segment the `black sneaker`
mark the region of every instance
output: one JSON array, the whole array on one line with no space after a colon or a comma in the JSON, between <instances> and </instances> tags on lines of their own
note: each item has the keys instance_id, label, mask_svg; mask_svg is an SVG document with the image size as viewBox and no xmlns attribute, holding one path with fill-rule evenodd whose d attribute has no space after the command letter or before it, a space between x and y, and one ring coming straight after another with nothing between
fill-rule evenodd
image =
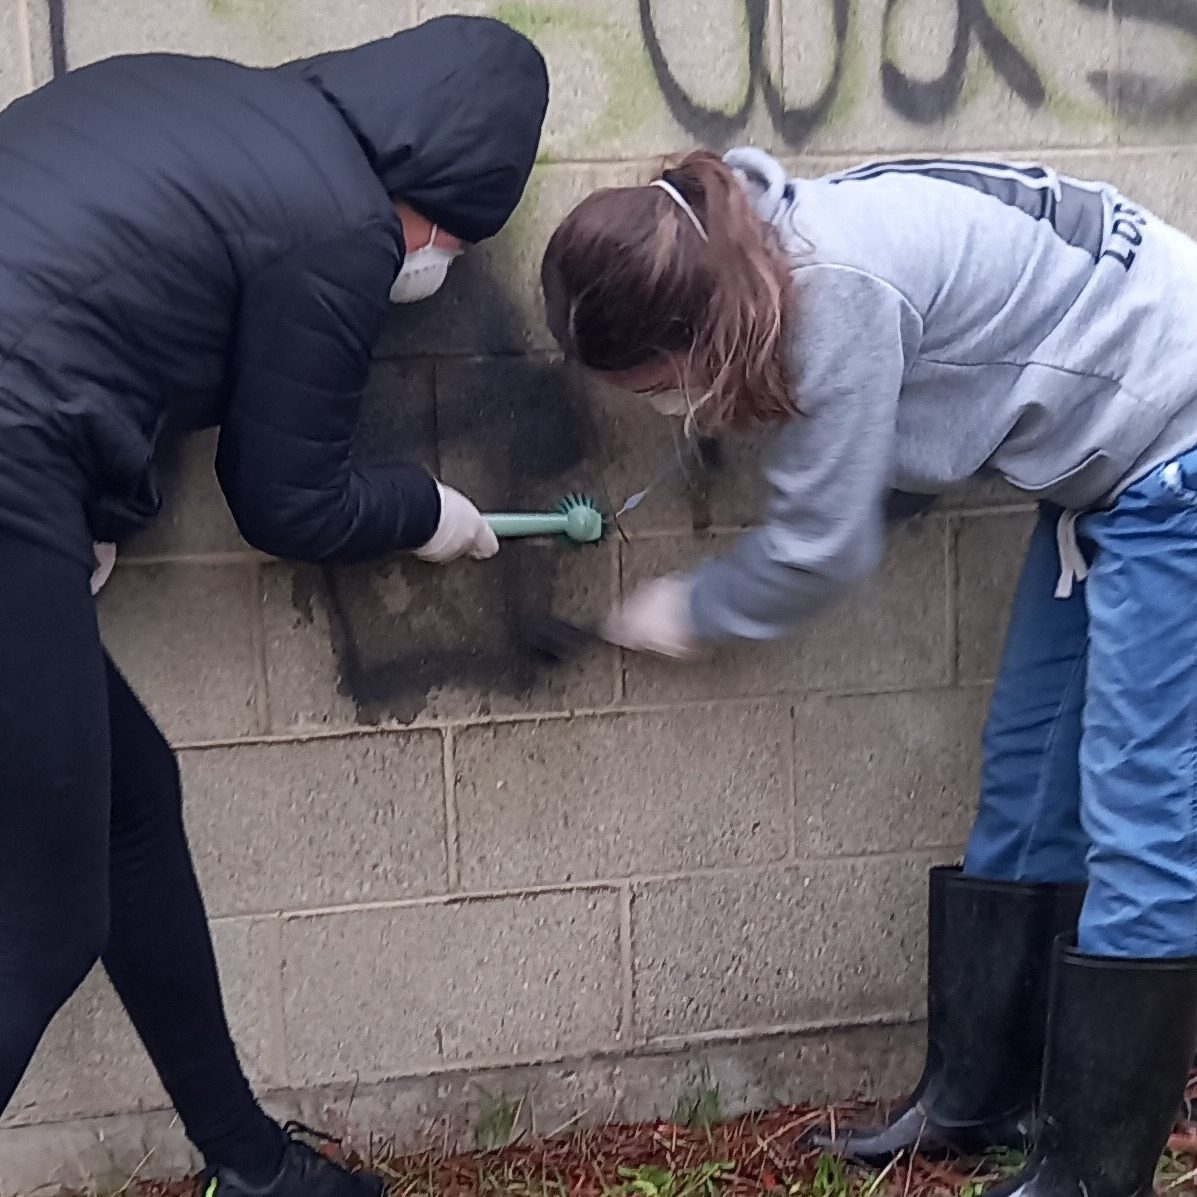
<instances>
[{"instance_id":1,"label":"black sneaker","mask_svg":"<svg viewBox=\"0 0 1197 1197\"><path fill-rule=\"evenodd\" d=\"M265 1186L253 1187L227 1169L214 1169L204 1174L201 1182L200 1197L381 1197L384 1183L379 1177L367 1174L354 1174L294 1136L300 1134L333 1143L329 1137L296 1123L288 1123L284 1129L290 1136L278 1174Z\"/></svg>"}]
</instances>

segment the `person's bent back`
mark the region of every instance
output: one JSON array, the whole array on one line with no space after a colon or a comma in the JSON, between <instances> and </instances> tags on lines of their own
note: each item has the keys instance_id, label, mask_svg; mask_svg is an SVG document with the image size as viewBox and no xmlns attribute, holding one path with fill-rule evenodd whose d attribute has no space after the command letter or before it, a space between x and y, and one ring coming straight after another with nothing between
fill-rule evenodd
<instances>
[{"instance_id":1,"label":"person's bent back","mask_svg":"<svg viewBox=\"0 0 1197 1197\"><path fill-rule=\"evenodd\" d=\"M495 234L514 209L533 163L547 96L543 61L529 42L497 22L447 17L381 42L270 70L171 55L120 57L74 72L11 106L0 118L0 166L5 186L0 215L0 527L90 562L90 540L120 539L152 520L160 502L147 466L162 426L223 425L218 465L221 483L243 535L264 552L308 560L360 558L426 543L436 529L437 488L421 470L354 471L347 451L369 365L404 248L392 201L400 198L465 243Z\"/></svg>"}]
</instances>

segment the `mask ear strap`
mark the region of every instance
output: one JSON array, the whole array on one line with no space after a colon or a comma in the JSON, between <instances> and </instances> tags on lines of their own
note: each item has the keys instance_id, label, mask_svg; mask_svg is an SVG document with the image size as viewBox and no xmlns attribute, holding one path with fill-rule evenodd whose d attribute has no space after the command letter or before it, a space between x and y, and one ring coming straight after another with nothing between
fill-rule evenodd
<instances>
[{"instance_id":1,"label":"mask ear strap","mask_svg":"<svg viewBox=\"0 0 1197 1197\"><path fill-rule=\"evenodd\" d=\"M690 222L704 243L709 241L708 234L692 207L673 184L662 178L651 181L649 186L659 189L666 193L688 218Z\"/></svg>"}]
</instances>

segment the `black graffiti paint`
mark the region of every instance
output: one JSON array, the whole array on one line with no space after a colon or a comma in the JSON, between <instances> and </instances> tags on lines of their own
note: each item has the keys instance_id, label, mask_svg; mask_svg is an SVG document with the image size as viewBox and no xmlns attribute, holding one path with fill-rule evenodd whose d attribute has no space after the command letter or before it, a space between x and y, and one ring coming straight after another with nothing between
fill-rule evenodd
<instances>
[{"instance_id":1,"label":"black graffiti paint","mask_svg":"<svg viewBox=\"0 0 1197 1197\"><path fill-rule=\"evenodd\" d=\"M1190 79L1177 82L1140 72L1116 70L1112 72L1094 71L1088 77L1090 84L1120 116L1128 120L1150 123L1187 120L1197 117L1197 83ZM1111 11L1118 20L1136 21L1175 31L1190 39L1197 39L1197 0L1110 0ZM1107 0L1079 0L1086 6L1105 11Z\"/></svg>"},{"instance_id":2,"label":"black graffiti paint","mask_svg":"<svg viewBox=\"0 0 1197 1197\"><path fill-rule=\"evenodd\" d=\"M68 70L66 44L64 0L46 0L52 71L55 78L63 74Z\"/></svg>"},{"instance_id":3,"label":"black graffiti paint","mask_svg":"<svg viewBox=\"0 0 1197 1197\"><path fill-rule=\"evenodd\" d=\"M931 80L913 80L887 57L883 58L881 69L882 94L889 105L907 119L917 123L929 124L942 120L954 110L962 94L969 55L974 43L979 46L993 69L1028 107L1038 108L1045 102L1046 90L1036 67L1000 30L985 7L984 0L956 0L953 44L943 71ZM887 0L883 25L883 43L888 44L895 14L907 0Z\"/></svg>"},{"instance_id":4,"label":"black graffiti paint","mask_svg":"<svg viewBox=\"0 0 1197 1197\"><path fill-rule=\"evenodd\" d=\"M524 353L528 331L503 287L475 259L465 258L436 299L397 310L380 348L355 447L359 459L374 465L415 459L458 485L486 510L543 509L573 489L602 490L595 463L597 435L575 377L557 363ZM405 557L361 566L296 569L292 603L304 623L320 608L327 616L341 693L353 702L360 722L412 721L448 689L464 695L484 714L496 700L524 698L554 666L526 644L522 631L528 620L559 608L562 569L606 579L605 549L584 551L561 543L507 543L497 559L482 565L431 566Z\"/></svg>"},{"instance_id":5,"label":"black graffiti paint","mask_svg":"<svg viewBox=\"0 0 1197 1197\"><path fill-rule=\"evenodd\" d=\"M652 0L638 0L640 23L646 51L662 96L675 120L694 138L712 147L726 147L745 131L757 99L761 99L779 138L792 147L801 148L828 117L842 85L850 15L850 0L827 0L834 39L832 69L820 94L808 105L790 107L766 62L765 44L770 0L742 0L746 34L747 82L744 95L732 110L709 107L693 98L673 73L654 20ZM879 80L882 97L892 110L913 123L932 124L948 118L961 102L971 54L977 50L1000 79L1028 108L1039 109L1047 100L1047 88L1038 65L1004 33L983 0L955 0L944 16L953 22L952 44L942 70L930 79L913 77L883 52ZM1197 83L1187 80L1175 83L1140 73L1094 71L1087 77L1098 96L1118 113L1133 119L1174 119L1197 116ZM1058 0L1100 11L1110 11L1119 19L1140 20L1197 38L1197 0ZM883 18L882 43L889 46L894 26L908 0L887 0Z\"/></svg>"},{"instance_id":6,"label":"black graffiti paint","mask_svg":"<svg viewBox=\"0 0 1197 1197\"><path fill-rule=\"evenodd\" d=\"M677 122L696 138L710 145L727 146L744 130L759 92L776 128L789 144L801 144L822 123L834 102L841 81L850 12L850 0L831 0L835 47L831 73L820 94L810 104L791 107L786 104L782 92L765 64L765 32L770 0L744 0L744 13L747 38L747 83L744 97L734 111L728 112L702 105L690 97L671 71L657 31L652 9L652 0L638 0L642 37L662 96Z\"/></svg>"},{"instance_id":7,"label":"black graffiti paint","mask_svg":"<svg viewBox=\"0 0 1197 1197\"><path fill-rule=\"evenodd\" d=\"M729 112L702 105L688 95L671 70L654 22L652 0L638 0L642 35L661 94L675 119L693 136L711 145L726 145L744 130L759 93L778 135L789 145L799 148L826 119L841 87L850 15L850 0L828 0L834 44L831 73L819 95L808 105L789 106L765 61L765 32L768 22L769 0L744 0L744 20L747 37L747 86L738 108ZM1036 66L1005 36L989 14L983 0L955 0L953 44L943 71L932 80L914 80L886 56L881 66L881 87L884 98L895 111L914 122L931 123L942 119L954 109L962 93L970 49L977 44L996 72L1029 107L1041 107L1047 93ZM888 42L892 24L904 0L887 0L882 37Z\"/></svg>"}]
</instances>

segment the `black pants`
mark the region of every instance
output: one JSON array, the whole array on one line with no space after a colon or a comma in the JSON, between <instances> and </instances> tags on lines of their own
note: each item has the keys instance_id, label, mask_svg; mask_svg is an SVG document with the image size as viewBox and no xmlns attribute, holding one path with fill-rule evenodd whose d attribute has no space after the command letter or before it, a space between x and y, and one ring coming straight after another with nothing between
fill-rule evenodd
<instances>
[{"instance_id":1,"label":"black pants","mask_svg":"<svg viewBox=\"0 0 1197 1197\"><path fill-rule=\"evenodd\" d=\"M226 1023L207 922L184 833L178 768L171 748L101 646L87 570L75 561L0 533L0 1113L8 1103L48 1023L99 958L102 962L189 1133L209 1162L257 1173L277 1162L279 1132L260 1110L241 1071Z\"/></svg>"}]
</instances>

